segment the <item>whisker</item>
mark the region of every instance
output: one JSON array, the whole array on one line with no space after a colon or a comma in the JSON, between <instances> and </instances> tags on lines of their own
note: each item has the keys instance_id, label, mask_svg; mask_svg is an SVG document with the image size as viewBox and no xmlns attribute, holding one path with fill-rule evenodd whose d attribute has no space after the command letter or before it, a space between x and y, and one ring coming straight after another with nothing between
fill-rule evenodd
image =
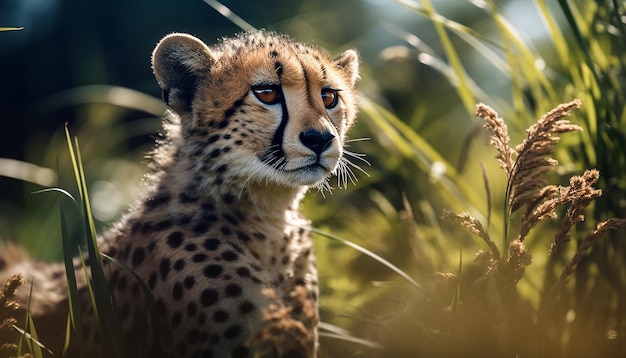
<instances>
[{"instance_id":1,"label":"whisker","mask_svg":"<svg viewBox=\"0 0 626 358\"><path fill-rule=\"evenodd\" d=\"M342 158L345 162L353 168L354 168L363 173L369 177L370 175L362 168L358 165L352 162L346 158ZM370 163L366 161L367 165L368 164Z\"/></svg>"},{"instance_id":2,"label":"whisker","mask_svg":"<svg viewBox=\"0 0 626 358\"><path fill-rule=\"evenodd\" d=\"M365 163L370 166L371 166L371 163L367 160L365 159L366 155L367 154L353 152L348 150L344 149L344 154L346 154L346 155L359 160Z\"/></svg>"},{"instance_id":3,"label":"whisker","mask_svg":"<svg viewBox=\"0 0 626 358\"><path fill-rule=\"evenodd\" d=\"M272 167L277 170L284 168L286 165L286 158L284 157L280 157L274 162L276 163L271 164L271 168Z\"/></svg>"},{"instance_id":4,"label":"whisker","mask_svg":"<svg viewBox=\"0 0 626 358\"><path fill-rule=\"evenodd\" d=\"M337 167L333 173L331 174L334 175L337 177L337 185L339 189L344 189L343 184L343 163L341 163L341 159L338 163Z\"/></svg>"},{"instance_id":5,"label":"whisker","mask_svg":"<svg viewBox=\"0 0 626 358\"><path fill-rule=\"evenodd\" d=\"M369 176L364 170L347 160L345 160L343 164L345 170L345 174L350 181L351 181L354 186L358 180L358 178L354 172L348 165L354 166Z\"/></svg>"},{"instance_id":6,"label":"whisker","mask_svg":"<svg viewBox=\"0 0 626 358\"><path fill-rule=\"evenodd\" d=\"M345 162L351 166L351 167L356 169L357 170L361 172L367 176L370 177L369 173L367 173L364 169L357 165L349 161L347 161ZM352 172L353 171L349 168L346 169L348 169Z\"/></svg>"},{"instance_id":7,"label":"whisker","mask_svg":"<svg viewBox=\"0 0 626 358\"><path fill-rule=\"evenodd\" d=\"M343 189L345 189L345 175L344 164L340 161L339 160L337 170L335 175L337 176L337 184L338 188Z\"/></svg>"},{"instance_id":8,"label":"whisker","mask_svg":"<svg viewBox=\"0 0 626 358\"><path fill-rule=\"evenodd\" d=\"M325 191L329 191L327 192L332 195L333 193L333 189L329 182L329 178L324 179L321 183L316 184L316 188L321 194L325 199Z\"/></svg>"},{"instance_id":9,"label":"whisker","mask_svg":"<svg viewBox=\"0 0 626 358\"><path fill-rule=\"evenodd\" d=\"M345 143L358 142L364 141L368 141L372 139L368 137L361 137L363 138L359 138L349 139L345 140Z\"/></svg>"},{"instance_id":10,"label":"whisker","mask_svg":"<svg viewBox=\"0 0 626 358\"><path fill-rule=\"evenodd\" d=\"M337 171L336 176L337 174L337 184L339 188L343 189L347 189L347 184L349 177L348 171L350 171L350 170L346 165L344 161L346 160L342 158L338 163Z\"/></svg>"}]
</instances>

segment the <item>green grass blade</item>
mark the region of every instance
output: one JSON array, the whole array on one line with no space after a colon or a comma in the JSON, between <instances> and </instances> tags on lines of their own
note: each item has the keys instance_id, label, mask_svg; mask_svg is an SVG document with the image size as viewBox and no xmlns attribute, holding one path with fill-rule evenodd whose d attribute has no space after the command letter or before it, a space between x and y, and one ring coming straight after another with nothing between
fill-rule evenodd
<instances>
[{"instance_id":1,"label":"green grass blade","mask_svg":"<svg viewBox=\"0 0 626 358\"><path fill-rule=\"evenodd\" d=\"M74 107L98 103L104 103L130 110L144 112L156 117L161 117L166 109L162 100L139 91L124 87L109 85L86 85L72 88L49 97L42 101L39 105L41 112L47 113L63 109L69 107Z\"/></svg>"},{"instance_id":2,"label":"green grass blade","mask_svg":"<svg viewBox=\"0 0 626 358\"><path fill-rule=\"evenodd\" d=\"M81 251L81 261L87 282L93 309L96 314L96 320L100 329L101 337L104 342L103 346L108 355L120 356L122 351L121 343L123 335L115 305L104 271L97 244L97 237L86 182L78 138L74 138L74 146L71 140L69 131L66 126L66 137L79 192L81 195L82 213L86 239L87 250L90 262L91 277L88 273Z\"/></svg>"},{"instance_id":3,"label":"green grass blade","mask_svg":"<svg viewBox=\"0 0 626 358\"><path fill-rule=\"evenodd\" d=\"M404 0L400 3L419 13L425 13L427 17L431 19L438 35L451 68L452 68L458 81L456 88L460 98L465 108L468 113L473 113L475 104L474 94L471 89L468 82L466 73L463 67L458 54L447 32L446 26L440 21L434 20L442 17L436 11L429 0L422 0L421 2L423 7L419 7L419 5L411 1Z\"/></svg>"},{"instance_id":4,"label":"green grass blade","mask_svg":"<svg viewBox=\"0 0 626 358\"><path fill-rule=\"evenodd\" d=\"M563 101L557 94L552 82L542 71L537 65L537 61L542 60L531 47L527 45L513 25L504 18L499 11L494 0L488 0L489 5L488 8L489 13L496 25L500 36L502 40L506 58L511 68L511 72L513 96L513 105L517 114L523 114L527 112L524 100L525 95L523 90L527 90L532 93L532 97L539 99L549 98L556 102ZM537 109L539 115L552 108L550 101L542 100L536 102L540 105ZM540 106L545 104L545 108Z\"/></svg>"},{"instance_id":5,"label":"green grass blade","mask_svg":"<svg viewBox=\"0 0 626 358\"><path fill-rule=\"evenodd\" d=\"M548 33L552 40L555 49L559 57L559 61L565 68L569 68L572 57L571 54L571 49L561 31L556 20L549 9L546 2L542 0L535 0L535 5L538 7L539 13L545 23L548 30Z\"/></svg>"},{"instance_id":6,"label":"green grass blade","mask_svg":"<svg viewBox=\"0 0 626 358\"><path fill-rule=\"evenodd\" d=\"M101 323L100 316L100 312L97 307L97 304L93 288L93 286L84 257L82 250L81 250L79 246L79 256L78 256L81 266L83 273L87 281L87 286L89 294L91 307L93 311L94 315L94 319L97 325L101 330L103 328Z\"/></svg>"},{"instance_id":7,"label":"green grass blade","mask_svg":"<svg viewBox=\"0 0 626 358\"><path fill-rule=\"evenodd\" d=\"M75 138L76 162L74 163L75 167L79 174L79 183L78 181L79 188L82 193L84 216L85 222L87 226L86 231L88 235L88 248L97 250L97 244L96 240L97 236L89 199L87 187L83 165L79 147L78 138ZM93 258L100 259L97 251L93 252L89 251L89 255L94 254ZM89 245L93 243L93 248Z\"/></svg>"},{"instance_id":8,"label":"green grass blade","mask_svg":"<svg viewBox=\"0 0 626 358\"><path fill-rule=\"evenodd\" d=\"M45 187L56 185L57 181L57 173L49 168L24 161L6 158L0 158L0 176L6 177L19 180L33 183Z\"/></svg>"},{"instance_id":9,"label":"green grass blade","mask_svg":"<svg viewBox=\"0 0 626 358\"><path fill-rule=\"evenodd\" d=\"M30 313L31 302L34 284L34 279L31 284L28 302L27 305L24 330L14 325L12 327L21 334L18 346L18 354L20 357L25 343L29 350L29 351L34 358L43 358L43 348L53 355L51 351L44 346L39 340L34 322Z\"/></svg>"},{"instance_id":10,"label":"green grass blade","mask_svg":"<svg viewBox=\"0 0 626 358\"><path fill-rule=\"evenodd\" d=\"M75 146L77 161L78 162L74 163L79 174L80 181L78 182L80 190L83 194L83 217L85 225L85 230L87 241L87 251L89 256L91 272L91 277L96 295L96 301L102 317L105 317L103 322L108 322L112 317L112 313L108 286L100 258L100 255L97 244L97 236L89 199L83 165L79 147L78 139L75 137ZM107 324L107 328L111 329L113 327Z\"/></svg>"},{"instance_id":11,"label":"green grass blade","mask_svg":"<svg viewBox=\"0 0 626 358\"><path fill-rule=\"evenodd\" d=\"M45 349L51 356L54 353L50 350L33 335L29 333L25 330L18 327L14 325L10 326L21 334L24 340L28 347L34 346L30 351L33 358L43 358L43 353L42 349ZM17 353L20 357L24 355L24 347L22 343L19 343L18 346ZM38 353L33 353L34 350L40 352Z\"/></svg>"},{"instance_id":12,"label":"green grass blade","mask_svg":"<svg viewBox=\"0 0 626 358\"><path fill-rule=\"evenodd\" d=\"M80 176L80 186L83 193L83 212L87 245L87 249L90 262L91 276L94 296L100 318L100 322L108 339L109 346L105 347L119 354L121 350L122 335L121 326L112 294L107 281L104 271L98 248L96 231L90 204L84 172L77 138L75 138L77 158L77 165Z\"/></svg>"},{"instance_id":13,"label":"green grass blade","mask_svg":"<svg viewBox=\"0 0 626 358\"><path fill-rule=\"evenodd\" d=\"M70 312L67 317L66 324L65 335L65 339L63 344L63 348L62 355L66 356L70 345L71 339L71 335L74 329L73 328L72 317L72 313ZM84 356L84 352L81 352L81 355Z\"/></svg>"},{"instance_id":14,"label":"green grass blade","mask_svg":"<svg viewBox=\"0 0 626 358\"><path fill-rule=\"evenodd\" d=\"M403 271L393 264L380 256L365 248L357 244L347 240L338 237L320 230L313 228L312 227L311 231L319 235L338 242L359 252L373 259L382 264L399 275L408 282L416 289L418 293L426 299L431 300L430 296L427 293L423 287L416 281Z\"/></svg>"},{"instance_id":15,"label":"green grass blade","mask_svg":"<svg viewBox=\"0 0 626 358\"><path fill-rule=\"evenodd\" d=\"M364 346L368 348L379 349L384 348L376 342L370 340L359 338L353 336L347 331L335 325L325 322L319 322L318 329L319 327L319 335L325 337L353 343L358 344ZM373 322L371 323L375 324L378 322Z\"/></svg>"},{"instance_id":16,"label":"green grass blade","mask_svg":"<svg viewBox=\"0 0 626 358\"><path fill-rule=\"evenodd\" d=\"M38 341L36 330L34 326L34 322L32 321L32 317L30 313L31 302L33 289L34 285L34 278L31 282L29 298L27 305L26 315L25 322L24 337L29 350L35 358L39 358L43 356L43 354L40 347L33 343L33 339Z\"/></svg>"},{"instance_id":17,"label":"green grass blade","mask_svg":"<svg viewBox=\"0 0 626 358\"><path fill-rule=\"evenodd\" d=\"M487 45L497 48L501 48L501 45L496 43L470 28L456 22L452 21L438 14L430 20L440 22L460 38L473 48L493 65L497 69L508 77L512 76L509 64L500 58L501 57ZM391 33L405 40L408 44L417 49L421 53L425 53L435 57L435 52L418 37L414 34L408 32L392 24L384 24L383 27ZM423 15L427 15L424 11Z\"/></svg>"},{"instance_id":18,"label":"green grass blade","mask_svg":"<svg viewBox=\"0 0 626 358\"><path fill-rule=\"evenodd\" d=\"M76 162L76 158L74 148L72 144L71 137L69 130L68 124L66 122L65 127L65 135L67 143L67 147L69 151L71 162L72 164L75 177L75 181L77 184L81 182L80 177L80 175L77 169ZM80 185L79 187L79 194L83 199L83 194L80 190Z\"/></svg>"},{"instance_id":19,"label":"green grass blade","mask_svg":"<svg viewBox=\"0 0 626 358\"><path fill-rule=\"evenodd\" d=\"M364 346L368 348L375 349L382 349L383 347L379 344L375 342L368 340L360 338L333 333L323 332L319 332L319 336L322 337L333 339L356 344Z\"/></svg>"},{"instance_id":20,"label":"green grass blade","mask_svg":"<svg viewBox=\"0 0 626 358\"><path fill-rule=\"evenodd\" d=\"M39 340L34 322L31 315L27 313L27 321L28 329L31 333L25 332L25 337L27 341L30 351L34 358L43 358L43 353L42 348L46 347L39 341Z\"/></svg>"},{"instance_id":21,"label":"green grass blade","mask_svg":"<svg viewBox=\"0 0 626 358\"><path fill-rule=\"evenodd\" d=\"M80 205L72 195L67 191L63 189L59 188L48 188L44 189L32 192L32 194L38 194L52 192L57 192L64 195L72 201L78 209L80 209Z\"/></svg>"},{"instance_id":22,"label":"green grass blade","mask_svg":"<svg viewBox=\"0 0 626 358\"><path fill-rule=\"evenodd\" d=\"M256 28L234 13L227 7L218 1L214 0L202 0L214 9L223 16L229 20L234 24L240 28L245 31L252 31L256 30Z\"/></svg>"},{"instance_id":23,"label":"green grass blade","mask_svg":"<svg viewBox=\"0 0 626 358\"><path fill-rule=\"evenodd\" d=\"M495 9L495 5L491 0L489 8L491 15L496 24L503 43L504 54L510 68L509 75L510 73L511 82L513 106L517 113L521 113L524 109L524 100L522 75L518 69L520 66L520 60L512 50L506 35L506 27L499 15Z\"/></svg>"},{"instance_id":24,"label":"green grass blade","mask_svg":"<svg viewBox=\"0 0 626 358\"><path fill-rule=\"evenodd\" d=\"M419 59L421 63L432 68L443 75L453 87L458 88L460 81L457 72L455 69L439 57L428 54L420 54ZM466 73L465 77L466 85L472 92L477 99L483 102L490 103L495 103L496 101L486 94L483 89L479 87L477 83L470 77Z\"/></svg>"},{"instance_id":25,"label":"green grass blade","mask_svg":"<svg viewBox=\"0 0 626 358\"><path fill-rule=\"evenodd\" d=\"M65 208L61 199L60 201L60 209L61 231L63 250L63 256L66 273L66 277L68 289L68 299L69 309L68 326L71 322L71 327L75 333L81 355L84 355L84 341L82 323L82 314L79 303L77 282L73 262L73 249L66 223ZM64 353L69 346L70 336L69 326L66 335L66 343L64 346Z\"/></svg>"}]
</instances>

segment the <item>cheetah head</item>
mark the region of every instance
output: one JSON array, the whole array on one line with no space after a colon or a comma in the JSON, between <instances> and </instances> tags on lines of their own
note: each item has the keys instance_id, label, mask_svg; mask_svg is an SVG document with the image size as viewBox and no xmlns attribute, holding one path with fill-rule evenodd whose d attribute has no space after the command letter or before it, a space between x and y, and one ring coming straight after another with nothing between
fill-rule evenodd
<instances>
[{"instance_id":1,"label":"cheetah head","mask_svg":"<svg viewBox=\"0 0 626 358\"><path fill-rule=\"evenodd\" d=\"M285 36L259 31L224 40L217 46L209 47L195 37L184 34L170 34L157 45L152 58L153 70L163 93L164 100L180 123L180 140L179 149L194 160L195 171L207 176L211 173L227 176L230 181L244 184L269 182L288 187L328 186L328 178L334 174L345 175L342 171L347 170L344 147L348 128L354 123L357 111L355 84L358 78L358 54L350 49L334 59L318 48L296 42Z\"/></svg>"}]
</instances>

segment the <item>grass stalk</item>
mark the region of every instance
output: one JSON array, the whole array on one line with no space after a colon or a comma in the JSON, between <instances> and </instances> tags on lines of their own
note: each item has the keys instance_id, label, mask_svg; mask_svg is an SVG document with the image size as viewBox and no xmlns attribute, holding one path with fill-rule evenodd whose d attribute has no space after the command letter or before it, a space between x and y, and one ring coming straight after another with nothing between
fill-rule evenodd
<instances>
[{"instance_id":1,"label":"grass stalk","mask_svg":"<svg viewBox=\"0 0 626 358\"><path fill-rule=\"evenodd\" d=\"M341 238L326 232L313 228L310 230L316 234L340 243L357 251L373 259L396 273L414 287L420 295L427 300L431 300L431 298L423 287L416 281L406 273L396 266L387 260L367 249L353 242Z\"/></svg>"},{"instance_id":2,"label":"grass stalk","mask_svg":"<svg viewBox=\"0 0 626 358\"><path fill-rule=\"evenodd\" d=\"M449 63L455 74L458 82L456 88L460 98L465 108L468 113L473 113L475 102L474 92L470 88L465 70L464 69L457 51L452 42L443 23L439 21L432 21L441 42ZM430 0L421 0L423 9L428 17L432 19L439 16L433 6ZM416 8L414 3L410 1L400 1L403 5L408 6L412 9Z\"/></svg>"},{"instance_id":3,"label":"grass stalk","mask_svg":"<svg viewBox=\"0 0 626 358\"><path fill-rule=\"evenodd\" d=\"M91 209L83 165L77 137L72 144L69 128L65 126L65 132L75 177L81 199L81 205L87 251L89 258L90 276L87 272L86 265L81 251L80 257L92 302L92 305L102 340L106 342L103 346L108 355L121 356L123 351L121 344L123 336L115 303L105 275L97 244L97 238L94 221Z\"/></svg>"},{"instance_id":4,"label":"grass stalk","mask_svg":"<svg viewBox=\"0 0 626 358\"><path fill-rule=\"evenodd\" d=\"M80 355L85 356L85 348L84 344L82 312L81 313L79 302L78 289L73 261L73 245L70 239L70 235L67 228L66 219L66 209L62 199L59 200L60 210L60 220L63 249L63 256L66 273L66 277L68 288L69 311L68 324L68 328L66 331L66 341L64 345L64 353L69 347L71 334L70 329L74 332L79 349Z\"/></svg>"}]
</instances>

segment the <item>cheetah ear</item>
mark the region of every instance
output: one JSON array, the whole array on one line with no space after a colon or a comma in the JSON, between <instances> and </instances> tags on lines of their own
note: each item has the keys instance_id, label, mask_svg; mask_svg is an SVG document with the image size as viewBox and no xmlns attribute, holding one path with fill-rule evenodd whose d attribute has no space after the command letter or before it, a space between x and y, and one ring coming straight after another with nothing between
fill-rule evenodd
<instances>
[{"instance_id":1,"label":"cheetah ear","mask_svg":"<svg viewBox=\"0 0 626 358\"><path fill-rule=\"evenodd\" d=\"M152 55L152 66L157 81L163 92L163 98L166 104L179 114L190 112L199 79L207 75L215 60L208 47L200 40L188 34L173 33L167 36L158 43Z\"/></svg>"},{"instance_id":2,"label":"cheetah ear","mask_svg":"<svg viewBox=\"0 0 626 358\"><path fill-rule=\"evenodd\" d=\"M360 78L359 73L359 58L358 54L355 50L349 49L344 52L340 55L334 59L334 63L339 67L346 73L352 87L355 87L356 81Z\"/></svg>"}]
</instances>

